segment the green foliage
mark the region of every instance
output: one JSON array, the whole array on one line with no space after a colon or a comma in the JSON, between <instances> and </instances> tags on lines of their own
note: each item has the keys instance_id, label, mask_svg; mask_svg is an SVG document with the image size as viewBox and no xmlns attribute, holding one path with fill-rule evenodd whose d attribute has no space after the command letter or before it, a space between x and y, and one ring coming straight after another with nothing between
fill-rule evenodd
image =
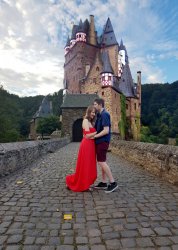
<instances>
[{"instance_id":1,"label":"green foliage","mask_svg":"<svg viewBox=\"0 0 178 250\"><path fill-rule=\"evenodd\" d=\"M177 127L178 121L178 81L171 84L148 84L142 85L142 108L141 121L143 126L149 127L150 131L150 135L148 139L149 143L152 137L153 142L165 144L169 143L168 142L168 138L177 138L178 132L178 125Z\"/></svg>"},{"instance_id":2,"label":"green foliage","mask_svg":"<svg viewBox=\"0 0 178 250\"><path fill-rule=\"evenodd\" d=\"M120 119L118 126L119 124L119 128L120 134L122 139L125 139L127 126L126 115L126 98L122 93L121 95L121 104L120 102L121 106L121 121Z\"/></svg>"},{"instance_id":3,"label":"green foliage","mask_svg":"<svg viewBox=\"0 0 178 250\"><path fill-rule=\"evenodd\" d=\"M1 85L0 88L0 142L7 142L19 140L18 139L20 135L19 130L19 120L22 115L22 111L19 104L19 98L17 95L9 94L6 90L5 91Z\"/></svg>"},{"instance_id":4,"label":"green foliage","mask_svg":"<svg viewBox=\"0 0 178 250\"><path fill-rule=\"evenodd\" d=\"M16 141L21 140L25 140L28 138L30 127L30 121L35 113L39 108L44 97L44 96L40 95L32 97L32 96L19 98L19 96L11 94L7 91L0 84L0 143ZM60 90L49 97L53 104L53 113L58 116L61 112L60 107L62 103L63 99L63 90Z\"/></svg>"},{"instance_id":5,"label":"green foliage","mask_svg":"<svg viewBox=\"0 0 178 250\"><path fill-rule=\"evenodd\" d=\"M45 118L41 118L38 123L37 128L37 132L41 134L42 136L45 135L49 135L54 131L61 128L61 125L59 121L59 118L60 117L52 115L54 116L50 116Z\"/></svg>"}]
</instances>

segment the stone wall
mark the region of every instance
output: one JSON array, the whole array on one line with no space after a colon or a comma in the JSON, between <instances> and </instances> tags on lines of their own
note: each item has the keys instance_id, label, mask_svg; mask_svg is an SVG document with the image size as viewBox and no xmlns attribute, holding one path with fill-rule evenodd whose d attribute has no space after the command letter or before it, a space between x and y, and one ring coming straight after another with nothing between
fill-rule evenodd
<instances>
[{"instance_id":1,"label":"stone wall","mask_svg":"<svg viewBox=\"0 0 178 250\"><path fill-rule=\"evenodd\" d=\"M74 108L70 109L62 109L62 135L64 135L69 136L72 141L72 130L74 122L78 119L83 119L84 116L86 112L86 108Z\"/></svg>"},{"instance_id":2,"label":"stone wall","mask_svg":"<svg viewBox=\"0 0 178 250\"><path fill-rule=\"evenodd\" d=\"M178 185L178 147L176 146L158 144L150 143L144 143L140 142L128 141L119 140L117 135L112 135L112 139L110 148L113 153L115 153L129 161L135 163L135 164L140 166L154 174L159 176L163 178L173 184Z\"/></svg>"},{"instance_id":3,"label":"stone wall","mask_svg":"<svg viewBox=\"0 0 178 250\"><path fill-rule=\"evenodd\" d=\"M13 143L6 143L0 144L0 176L8 175L10 173L18 169L26 166L30 164L43 155L54 151L64 146L70 142L70 138L59 138L61 139L57 139L40 141L19 142Z\"/></svg>"}]
</instances>

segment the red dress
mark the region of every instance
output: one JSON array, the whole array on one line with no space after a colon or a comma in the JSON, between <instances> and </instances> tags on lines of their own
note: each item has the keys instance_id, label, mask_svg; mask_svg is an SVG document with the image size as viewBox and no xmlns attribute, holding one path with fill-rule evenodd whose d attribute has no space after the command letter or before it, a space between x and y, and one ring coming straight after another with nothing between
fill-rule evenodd
<instances>
[{"instance_id":1,"label":"red dress","mask_svg":"<svg viewBox=\"0 0 178 250\"><path fill-rule=\"evenodd\" d=\"M93 139L89 139L83 138L80 145L78 155L75 172L74 174L66 176L66 184L68 188L76 192L80 192L89 189L90 185L94 183L97 177L96 161L95 142ZM95 132L95 128L90 128L90 131L87 131L83 130L84 135Z\"/></svg>"}]
</instances>

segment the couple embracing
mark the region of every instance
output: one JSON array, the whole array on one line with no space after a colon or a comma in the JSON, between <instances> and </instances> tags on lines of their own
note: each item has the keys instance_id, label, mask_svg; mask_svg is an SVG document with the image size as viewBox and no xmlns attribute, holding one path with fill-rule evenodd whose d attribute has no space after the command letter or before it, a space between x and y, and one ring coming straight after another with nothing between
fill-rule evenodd
<instances>
[{"instance_id":1,"label":"couple embracing","mask_svg":"<svg viewBox=\"0 0 178 250\"><path fill-rule=\"evenodd\" d=\"M111 128L110 115L104 108L104 100L100 98L95 99L93 106L89 106L86 111L86 114L83 120L82 126L83 130L83 138L79 150L78 155L75 172L74 174L66 176L66 184L69 189L73 191L78 192L89 190L91 185L94 183L97 177L97 163L100 166L102 173L102 181L93 187L99 189L104 189L106 193L110 193L117 189L118 187L117 183L114 179L110 168L106 162L106 156L108 149L110 141L111 133ZM95 118L97 112L97 120Z\"/></svg>"}]
</instances>

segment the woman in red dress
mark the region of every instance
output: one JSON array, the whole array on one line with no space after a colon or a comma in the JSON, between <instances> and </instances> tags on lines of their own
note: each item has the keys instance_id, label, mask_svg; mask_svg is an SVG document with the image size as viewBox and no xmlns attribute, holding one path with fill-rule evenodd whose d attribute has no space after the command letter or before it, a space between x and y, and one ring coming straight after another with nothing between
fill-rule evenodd
<instances>
[{"instance_id":1,"label":"woman in red dress","mask_svg":"<svg viewBox=\"0 0 178 250\"><path fill-rule=\"evenodd\" d=\"M66 176L66 183L67 187L73 191L78 192L84 191L89 189L90 187L95 181L97 177L96 160L95 143L94 139L94 135L97 133L94 127L94 120L96 112L94 106L89 106L86 111L86 114L83 120L82 126L83 130L83 134L84 136L81 142L79 149L78 155L75 172L74 174ZM86 137L87 134L87 139Z\"/></svg>"}]
</instances>

